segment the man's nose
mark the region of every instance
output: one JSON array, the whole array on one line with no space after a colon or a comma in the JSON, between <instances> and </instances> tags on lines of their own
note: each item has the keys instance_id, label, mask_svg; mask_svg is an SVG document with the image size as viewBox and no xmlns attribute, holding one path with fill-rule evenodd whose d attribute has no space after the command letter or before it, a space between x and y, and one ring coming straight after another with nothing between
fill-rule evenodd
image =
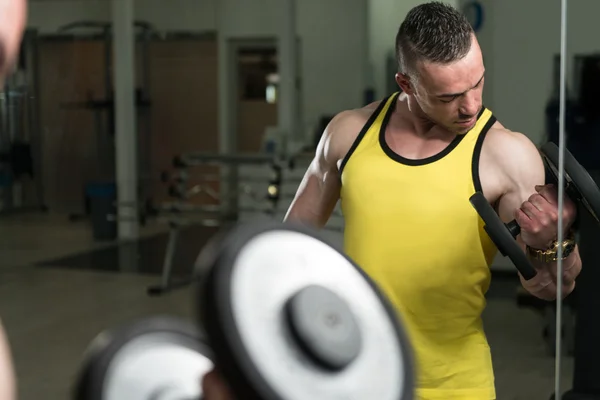
<instances>
[{"instance_id":1,"label":"man's nose","mask_svg":"<svg viewBox=\"0 0 600 400\"><path fill-rule=\"evenodd\" d=\"M480 109L481 105L481 97L479 91L469 91L468 93L464 94L459 110L460 113L467 116L475 116Z\"/></svg>"}]
</instances>

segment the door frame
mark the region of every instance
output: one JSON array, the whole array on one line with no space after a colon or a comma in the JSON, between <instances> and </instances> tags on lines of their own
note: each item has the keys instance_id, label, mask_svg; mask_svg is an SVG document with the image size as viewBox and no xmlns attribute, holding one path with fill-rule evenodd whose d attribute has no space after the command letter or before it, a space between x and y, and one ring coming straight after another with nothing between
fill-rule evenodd
<instances>
[{"instance_id":1,"label":"door frame","mask_svg":"<svg viewBox=\"0 0 600 400\"><path fill-rule=\"evenodd\" d=\"M254 47L275 48L279 52L278 39L276 35L243 37L237 36L226 37L222 35L218 37L219 53L219 150L221 154L235 154L237 149L238 125L238 101L237 97L239 81L239 72L237 56L240 49L250 46ZM225 213L232 216L237 215L238 203L237 196L230 195L236 193L238 188L238 168L222 165L220 171L221 193L222 198L221 205Z\"/></svg>"},{"instance_id":2,"label":"door frame","mask_svg":"<svg viewBox=\"0 0 600 400\"><path fill-rule=\"evenodd\" d=\"M249 47L256 48L275 49L278 55L279 51L278 37L274 36L264 36L260 37L234 37L228 38L226 44L229 61L229 68L226 70L228 86L227 91L227 117L229 120L229 128L225 132L227 136L228 147L230 151L236 152L237 148L239 132L239 101L238 96L240 69L239 67L238 56L240 50Z\"/></svg>"}]
</instances>

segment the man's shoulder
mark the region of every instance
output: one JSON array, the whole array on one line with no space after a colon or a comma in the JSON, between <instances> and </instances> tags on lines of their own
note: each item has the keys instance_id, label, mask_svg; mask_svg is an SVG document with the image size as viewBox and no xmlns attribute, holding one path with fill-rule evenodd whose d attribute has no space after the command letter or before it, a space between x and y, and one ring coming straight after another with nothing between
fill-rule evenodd
<instances>
[{"instance_id":1,"label":"man's shoulder","mask_svg":"<svg viewBox=\"0 0 600 400\"><path fill-rule=\"evenodd\" d=\"M527 159L532 157L536 158L540 158L539 150L533 141L526 135L520 132L510 130L498 123L491 127L486 136L486 140L484 141L482 150L494 158L498 158L499 162L510 162L518 160Z\"/></svg>"},{"instance_id":2,"label":"man's shoulder","mask_svg":"<svg viewBox=\"0 0 600 400\"><path fill-rule=\"evenodd\" d=\"M374 102L363 107L345 110L335 115L330 124L330 127L342 131L346 131L346 128L354 128L359 127L359 130L365 125L371 116L376 110L380 102Z\"/></svg>"},{"instance_id":3,"label":"man's shoulder","mask_svg":"<svg viewBox=\"0 0 600 400\"><path fill-rule=\"evenodd\" d=\"M350 149L358 137L363 128L367 123L377 108L379 101L360 108L344 110L335 115L327 127L325 134L331 147L330 150L336 154L336 158L342 159Z\"/></svg>"},{"instance_id":4,"label":"man's shoulder","mask_svg":"<svg viewBox=\"0 0 600 400\"><path fill-rule=\"evenodd\" d=\"M482 157L488 165L497 171L508 177L510 181L531 175L537 176L544 171L542 158L538 148L534 142L526 135L520 132L510 130L498 124L493 126L487 134L482 147Z\"/></svg>"}]
</instances>

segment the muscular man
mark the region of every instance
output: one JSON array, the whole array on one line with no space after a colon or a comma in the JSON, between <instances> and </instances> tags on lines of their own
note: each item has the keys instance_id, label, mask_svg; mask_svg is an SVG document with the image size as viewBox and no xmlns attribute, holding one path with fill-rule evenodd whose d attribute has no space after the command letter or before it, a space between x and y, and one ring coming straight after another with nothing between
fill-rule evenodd
<instances>
[{"instance_id":1,"label":"muscular man","mask_svg":"<svg viewBox=\"0 0 600 400\"><path fill-rule=\"evenodd\" d=\"M482 103L485 72L481 49L471 27L464 16L448 5L432 2L413 7L400 27L395 41L399 70L395 78L402 91L363 108L341 112L330 123L323 135L311 164L285 219L323 228L340 199L345 222L345 251L379 284L396 308L407 329L416 356L417 398L425 400L458 399L487 400L496 398L492 361L481 318L485 305L485 295L491 280L490 267L497 250L483 229L481 220L469 202L469 197L476 191L481 191L506 223L514 217L523 229L518 239L539 273L529 281L521 280L523 286L534 295L547 300L556 299L556 262L542 262L539 252L549 248L557 236L557 218L563 218L566 238L572 240L570 229L576 213L574 204L566 198L563 216L557 213L557 188L545 184L545 171L538 149L526 136L503 127ZM577 249L564 259L564 294L569 295L582 268Z\"/></svg>"},{"instance_id":2,"label":"muscular man","mask_svg":"<svg viewBox=\"0 0 600 400\"><path fill-rule=\"evenodd\" d=\"M26 4L25 0L0 0L0 85L3 86L4 80L13 67L17 57L25 25L26 17ZM0 400L11 400L16 399L16 387L14 371L10 349L3 326L0 323Z\"/></svg>"}]
</instances>

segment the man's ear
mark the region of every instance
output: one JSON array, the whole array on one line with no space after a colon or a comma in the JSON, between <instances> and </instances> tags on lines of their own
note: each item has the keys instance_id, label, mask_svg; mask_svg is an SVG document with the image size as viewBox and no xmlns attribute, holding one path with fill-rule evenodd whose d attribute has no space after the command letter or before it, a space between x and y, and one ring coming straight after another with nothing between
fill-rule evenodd
<instances>
[{"instance_id":1,"label":"man's ear","mask_svg":"<svg viewBox=\"0 0 600 400\"><path fill-rule=\"evenodd\" d=\"M395 78L396 82L403 92L409 94L414 94L414 89L412 83L407 75L400 73L396 73Z\"/></svg>"}]
</instances>

